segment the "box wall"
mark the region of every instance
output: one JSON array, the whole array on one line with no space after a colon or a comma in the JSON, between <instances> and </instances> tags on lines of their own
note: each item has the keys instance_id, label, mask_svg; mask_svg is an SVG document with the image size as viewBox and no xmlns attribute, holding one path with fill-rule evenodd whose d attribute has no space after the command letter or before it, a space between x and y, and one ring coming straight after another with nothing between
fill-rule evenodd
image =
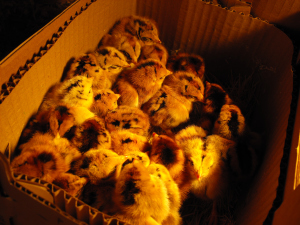
<instances>
[{"instance_id":1,"label":"box wall","mask_svg":"<svg viewBox=\"0 0 300 225\"><path fill-rule=\"evenodd\" d=\"M67 27L63 30L55 43L25 74L11 93L0 106L1 117L0 122L0 151L3 152L7 144L11 142L12 150L16 145L21 132L29 118L38 108L48 88L60 79L67 63L71 58L92 50L96 47L100 39L116 20L125 15L136 14L153 18L157 21L162 41L170 51L181 51L200 54L205 58L207 75L219 80L220 84L229 85L238 81L245 81L247 77L254 75L258 83L246 83L247 88L254 89L256 107L252 108L252 102L244 106L244 112L251 111L249 118L251 127L256 131L261 133L266 143L264 160L243 208L240 213L238 224L262 224L266 217L276 195L276 189L278 185L279 167L285 139L292 87L292 78L291 61L293 46L289 38L273 26L261 20L238 14L204 2L195 0L159 1L142 0L132 1L110 1L98 0L81 12L70 8L71 16L75 17ZM35 39L33 39L9 57L13 61L20 57L21 51L26 51ZM53 37L41 31L34 37L43 40ZM64 26L66 15L57 18L54 22ZM5 71L13 71L12 64L2 66ZM52 33L57 33L58 27L53 27ZM39 48L32 48L32 54ZM81 14L76 16L75 11Z\"/></svg>"},{"instance_id":2,"label":"box wall","mask_svg":"<svg viewBox=\"0 0 300 225\"><path fill-rule=\"evenodd\" d=\"M298 36L300 33L300 2L296 0L284 0L286 1L278 0L275 1L271 0L254 0L252 4L252 8L251 13L254 17L256 17L269 21L269 22L291 30L295 32L298 32Z\"/></svg>"},{"instance_id":3,"label":"box wall","mask_svg":"<svg viewBox=\"0 0 300 225\"><path fill-rule=\"evenodd\" d=\"M119 17L127 15L134 14L135 10L135 1L112 2L108 4L105 0L92 3L98 6L88 8L80 13L80 6L77 12L80 14L77 18L75 14L77 11L73 11L73 19L64 31L60 32L60 36L41 58L28 70L17 85L0 106L1 115L0 124L3 129L0 138L0 150L3 152L8 143L11 143L11 149L15 148L21 132L28 120L37 110L46 92L54 83L59 81L62 76L65 67L69 60L96 48L101 38ZM61 27L65 24L65 17L59 17ZM18 59L20 56L17 52L10 57ZM50 37L51 39L53 34L58 32L55 26ZM36 38L44 35L42 31ZM30 43L36 41L31 39ZM85 7L85 1L82 2ZM32 55L36 52L31 52Z\"/></svg>"}]
</instances>

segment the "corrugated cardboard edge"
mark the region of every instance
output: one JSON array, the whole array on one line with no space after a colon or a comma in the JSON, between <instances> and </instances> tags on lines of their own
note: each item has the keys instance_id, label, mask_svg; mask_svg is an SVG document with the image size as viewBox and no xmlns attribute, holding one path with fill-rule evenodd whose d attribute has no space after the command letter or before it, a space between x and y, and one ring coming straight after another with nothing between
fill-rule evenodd
<instances>
[{"instance_id":1,"label":"corrugated cardboard edge","mask_svg":"<svg viewBox=\"0 0 300 225\"><path fill-rule=\"evenodd\" d=\"M42 56L46 54L49 49L53 46L64 31L74 19L75 18L88 8L88 6L96 0L90 0L92 1L86 3L85 5L80 8L80 11L76 11L74 15L69 18L69 20L65 21L64 25L59 28L57 32L52 35L51 39L46 42L44 46L40 47L40 48L39 52L33 55L31 59L26 61L25 65L19 68L16 74L11 75L11 76L8 81L2 84L0 91L0 104L4 101L7 96L11 93L14 88L25 74ZM31 37L23 43L20 45L22 46L28 42L28 40L32 39L32 37ZM40 33L43 28L41 30L36 33ZM5 62L6 58L2 60ZM73 5L77 3L76 1ZM36 34L32 35L35 36ZM16 51L15 49L14 52Z\"/></svg>"},{"instance_id":2,"label":"corrugated cardboard edge","mask_svg":"<svg viewBox=\"0 0 300 225\"><path fill-rule=\"evenodd\" d=\"M6 215L11 221L22 221L24 214L26 214L40 218L42 223L53 224L58 222L62 222L65 224L84 224L125 225L125 223L117 219L103 213L91 207L80 200L70 195L64 190L53 184L49 183L37 178L24 175L15 175L11 172L8 160L5 157L1 152L0 155L0 169L1 185L0 202L7 201L1 206L8 206L9 204L11 210L6 209L10 214ZM43 193L41 192L38 194L24 187L23 182L42 187L46 190L44 194L52 194L54 201L52 202L43 198ZM22 212L12 210L15 208L22 207L22 205L30 205L30 207L24 207ZM39 207L33 207L37 205Z\"/></svg>"}]
</instances>

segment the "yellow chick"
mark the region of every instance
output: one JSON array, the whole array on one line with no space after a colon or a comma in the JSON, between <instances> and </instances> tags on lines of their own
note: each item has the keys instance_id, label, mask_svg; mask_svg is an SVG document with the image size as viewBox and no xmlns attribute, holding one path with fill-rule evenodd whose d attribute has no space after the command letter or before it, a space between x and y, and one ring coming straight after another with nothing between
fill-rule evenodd
<instances>
[{"instance_id":1,"label":"yellow chick","mask_svg":"<svg viewBox=\"0 0 300 225\"><path fill-rule=\"evenodd\" d=\"M93 91L94 97L94 101L90 108L90 111L94 113L99 117L105 117L108 111L110 111L115 109L118 107L118 103L117 102L120 96L119 94L115 94L112 90L108 89L100 89Z\"/></svg>"},{"instance_id":2,"label":"yellow chick","mask_svg":"<svg viewBox=\"0 0 300 225\"><path fill-rule=\"evenodd\" d=\"M134 160L134 161L123 166L119 178L117 180L113 196L113 201L116 205L117 209L114 216L122 220L131 224L160 224L168 217L170 210L170 203L168 197L168 192L166 187L162 180L158 176L149 174L146 167L141 163Z\"/></svg>"},{"instance_id":3,"label":"yellow chick","mask_svg":"<svg viewBox=\"0 0 300 225\"><path fill-rule=\"evenodd\" d=\"M129 163L132 163L134 160L139 162L143 164L146 167L148 167L150 163L150 159L147 153L142 152L138 151L131 151L124 155L126 157L126 161ZM124 166L124 163L123 164Z\"/></svg>"},{"instance_id":4,"label":"yellow chick","mask_svg":"<svg viewBox=\"0 0 300 225\"><path fill-rule=\"evenodd\" d=\"M166 76L169 75L169 72L161 62L154 59L150 59L141 61L133 68L122 72L119 77L113 89L114 92L121 94L119 101L119 105L127 105L137 107L139 108L153 96L160 88Z\"/></svg>"},{"instance_id":5,"label":"yellow chick","mask_svg":"<svg viewBox=\"0 0 300 225\"><path fill-rule=\"evenodd\" d=\"M182 224L182 219L179 212L181 205L181 201L180 192L178 187L176 183L173 179L169 172L169 171L164 165L155 163L151 163L147 168L150 174L154 175L160 178L164 183L167 189L169 202L170 202L170 211L168 216L164 221L163 219L162 225L178 225Z\"/></svg>"},{"instance_id":6,"label":"yellow chick","mask_svg":"<svg viewBox=\"0 0 300 225\"><path fill-rule=\"evenodd\" d=\"M141 135L143 136L147 136L150 125L149 118L147 114L145 113L140 109L135 107L125 106L120 106L116 109L108 112L106 116L105 117L105 125L108 131L111 132L117 130L122 130L124 129L135 134Z\"/></svg>"},{"instance_id":7,"label":"yellow chick","mask_svg":"<svg viewBox=\"0 0 300 225\"><path fill-rule=\"evenodd\" d=\"M92 89L93 81L93 77L89 78L82 76L76 76L72 78L59 83L57 83L50 88L46 94L42 103L40 106L39 111L47 110L52 107L55 107L60 104L67 104L71 106L80 106L84 107L89 108L93 102L93 93Z\"/></svg>"}]
</instances>

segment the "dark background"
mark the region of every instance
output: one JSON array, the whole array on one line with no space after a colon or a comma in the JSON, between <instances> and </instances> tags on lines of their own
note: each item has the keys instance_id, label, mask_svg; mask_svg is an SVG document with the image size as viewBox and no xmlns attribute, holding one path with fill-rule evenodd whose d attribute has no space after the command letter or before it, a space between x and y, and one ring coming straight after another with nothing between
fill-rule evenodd
<instances>
[{"instance_id":1,"label":"dark background","mask_svg":"<svg viewBox=\"0 0 300 225\"><path fill-rule=\"evenodd\" d=\"M58 15L71 4L76 0L0 0L0 61L18 46L28 38Z\"/></svg>"}]
</instances>

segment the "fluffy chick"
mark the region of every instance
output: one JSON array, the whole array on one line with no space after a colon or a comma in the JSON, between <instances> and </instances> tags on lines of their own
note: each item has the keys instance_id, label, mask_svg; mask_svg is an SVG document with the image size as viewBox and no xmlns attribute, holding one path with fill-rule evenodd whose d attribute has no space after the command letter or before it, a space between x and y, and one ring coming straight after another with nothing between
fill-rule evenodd
<instances>
[{"instance_id":1,"label":"fluffy chick","mask_svg":"<svg viewBox=\"0 0 300 225\"><path fill-rule=\"evenodd\" d=\"M167 61L168 57L168 52L165 46L159 43L154 43L150 45L144 45L141 49L141 53L139 59L138 59L139 61L148 59L150 58L158 60L164 65L166 66Z\"/></svg>"},{"instance_id":2,"label":"fluffy chick","mask_svg":"<svg viewBox=\"0 0 300 225\"><path fill-rule=\"evenodd\" d=\"M182 123L183 123L189 119L189 110L191 110L192 104L189 100L182 96L177 94L172 88L164 84L161 89L147 102L142 106L142 110L149 115L149 120L150 118L151 125L162 128L163 130L167 131L171 129L176 127Z\"/></svg>"},{"instance_id":3,"label":"fluffy chick","mask_svg":"<svg viewBox=\"0 0 300 225\"><path fill-rule=\"evenodd\" d=\"M222 106L219 116L216 120L212 131L213 134L217 134L225 138L236 141L241 137L244 136L246 127L245 120L245 119L240 109L235 105L229 105L227 104Z\"/></svg>"},{"instance_id":4,"label":"fluffy chick","mask_svg":"<svg viewBox=\"0 0 300 225\"><path fill-rule=\"evenodd\" d=\"M117 130L122 130L124 129L128 131L139 135L146 136L147 136L150 125L149 118L147 114L145 113L140 109L135 107L125 106L120 106L116 109L108 112L106 116L105 117L105 125L107 129L111 132Z\"/></svg>"},{"instance_id":5,"label":"fluffy chick","mask_svg":"<svg viewBox=\"0 0 300 225\"><path fill-rule=\"evenodd\" d=\"M18 143L18 146L28 141L36 132L43 133L48 133L53 135L54 137L58 135L62 137L75 125L81 124L85 120L96 116L85 107L72 107L66 104L59 104L56 106L51 107L47 110L40 110L31 118L26 126L22 132L21 136ZM15 152L19 151L18 147Z\"/></svg>"},{"instance_id":6,"label":"fluffy chick","mask_svg":"<svg viewBox=\"0 0 300 225\"><path fill-rule=\"evenodd\" d=\"M108 46L116 48L118 50L123 53L126 58L128 63L130 64L131 63L136 64L140 55L141 51L141 46L137 38L138 37L133 36L129 34L105 34L102 38L100 42L100 46Z\"/></svg>"},{"instance_id":7,"label":"fluffy chick","mask_svg":"<svg viewBox=\"0 0 300 225\"><path fill-rule=\"evenodd\" d=\"M149 174L146 167L141 163L135 160L131 163L125 164L122 168L120 176L116 183L113 200L117 207L117 210L114 216L122 220L131 224L161 224L163 220L165 220L169 214L170 210L170 204L168 198L168 192L166 187L162 180L158 176Z\"/></svg>"},{"instance_id":8,"label":"fluffy chick","mask_svg":"<svg viewBox=\"0 0 300 225\"><path fill-rule=\"evenodd\" d=\"M66 75L64 80L67 80L72 78L76 76L85 76L88 78L93 77L93 87L100 88L104 88L107 81L106 75L103 72L103 71L99 65L99 64L96 57L93 53L87 53L89 54L85 54L81 55L73 60L74 61L70 64L70 68L66 73Z\"/></svg>"},{"instance_id":9,"label":"fluffy chick","mask_svg":"<svg viewBox=\"0 0 300 225\"><path fill-rule=\"evenodd\" d=\"M148 167L150 163L150 159L147 153L142 152L138 151L132 151L125 154L125 155L127 159L128 160L132 162L135 160L140 162L146 167Z\"/></svg>"},{"instance_id":10,"label":"fluffy chick","mask_svg":"<svg viewBox=\"0 0 300 225\"><path fill-rule=\"evenodd\" d=\"M160 39L159 38L157 26L155 21L151 19L144 17L133 15L129 16L124 17L117 21L115 23L108 33L111 34L129 34L136 37L141 41L141 46L151 44L157 42L157 43L161 43Z\"/></svg>"},{"instance_id":11,"label":"fluffy chick","mask_svg":"<svg viewBox=\"0 0 300 225\"><path fill-rule=\"evenodd\" d=\"M182 183L179 181L182 180L182 175L185 168L185 158L183 150L178 146L174 139L166 135L161 135L153 134L152 145L152 147L150 153L150 160L155 163L164 165L168 170L171 176L175 181L178 184Z\"/></svg>"},{"instance_id":12,"label":"fluffy chick","mask_svg":"<svg viewBox=\"0 0 300 225\"><path fill-rule=\"evenodd\" d=\"M194 163L193 167L197 173L197 179L192 184L191 188L191 192L196 196L203 199L209 199L214 200L223 195L227 189L229 184L230 174L230 169L235 169L228 167L229 163L236 165L238 164L237 157L228 157L235 155L231 153L235 150L235 142L228 140L217 135L208 135L202 147L202 149L196 153L193 151L189 151L189 153L193 159L198 159L193 161Z\"/></svg>"},{"instance_id":13,"label":"fluffy chick","mask_svg":"<svg viewBox=\"0 0 300 225\"><path fill-rule=\"evenodd\" d=\"M126 68L130 67L130 65L127 61L127 59L122 52L113 47L107 46L100 46L94 53L100 66L103 71L103 73L107 78L106 87L104 88L112 88L112 87L116 80L119 75L124 68Z\"/></svg>"},{"instance_id":14,"label":"fluffy chick","mask_svg":"<svg viewBox=\"0 0 300 225\"><path fill-rule=\"evenodd\" d=\"M12 160L11 166L13 172L18 173L22 173L30 176L34 176L42 179L48 182L51 182L57 177L61 174L66 172L70 169L70 165L72 161L77 160L81 155L76 148L72 147L66 139L60 138L56 138L60 140L54 140L54 138L51 134L47 133L46 134L36 133L29 141L19 146L21 153Z\"/></svg>"},{"instance_id":15,"label":"fluffy chick","mask_svg":"<svg viewBox=\"0 0 300 225\"><path fill-rule=\"evenodd\" d=\"M92 87L94 78L88 78L84 76L76 76L72 78L59 83L57 83L50 88L46 94L42 103L39 109L40 111L47 110L52 107L54 107L60 104L67 104L71 106L80 106L84 107L89 108L93 102L93 94Z\"/></svg>"},{"instance_id":16,"label":"fluffy chick","mask_svg":"<svg viewBox=\"0 0 300 225\"><path fill-rule=\"evenodd\" d=\"M93 91L94 97L94 101L90 108L91 112L95 113L98 117L105 117L108 111L110 111L115 109L118 107L118 103L117 102L120 96L119 94L115 94L112 90L108 89L100 89Z\"/></svg>"},{"instance_id":17,"label":"fluffy chick","mask_svg":"<svg viewBox=\"0 0 300 225\"><path fill-rule=\"evenodd\" d=\"M87 152L91 149L96 148L105 148L109 149L111 146L111 136L109 132L105 127L105 125L102 120L98 117L94 117L86 120L81 124L73 127L69 132L65 134L65 137L69 139L72 144L78 148L81 153Z\"/></svg>"},{"instance_id":18,"label":"fluffy chick","mask_svg":"<svg viewBox=\"0 0 300 225\"><path fill-rule=\"evenodd\" d=\"M120 166L126 158L121 156L109 149L100 148L98 149L92 149L85 153L83 155L81 158L72 164L72 172L76 175L88 178L91 184L97 185L104 180L115 179L117 178L121 168Z\"/></svg>"},{"instance_id":19,"label":"fluffy chick","mask_svg":"<svg viewBox=\"0 0 300 225\"><path fill-rule=\"evenodd\" d=\"M200 56L196 54L184 53L179 53L173 55L168 58L167 67L170 71L174 72L179 71L184 71L189 72L194 74L198 77L203 81L205 80L205 66L204 59Z\"/></svg>"},{"instance_id":20,"label":"fluffy chick","mask_svg":"<svg viewBox=\"0 0 300 225\"><path fill-rule=\"evenodd\" d=\"M191 102L197 101L202 102L204 101L204 85L203 83L198 77L191 73L187 72L179 71L180 72L176 72L171 75L166 77L162 85L166 85L172 88L176 93L185 97L186 98Z\"/></svg>"},{"instance_id":21,"label":"fluffy chick","mask_svg":"<svg viewBox=\"0 0 300 225\"><path fill-rule=\"evenodd\" d=\"M54 184L60 187L66 191L70 194L75 197L77 197L83 188L86 184L88 180L86 178L82 177L80 177L71 173L64 173L62 174L61 174L53 180L53 184Z\"/></svg>"},{"instance_id":22,"label":"fluffy chick","mask_svg":"<svg viewBox=\"0 0 300 225\"><path fill-rule=\"evenodd\" d=\"M154 175L160 178L164 183L167 189L169 202L170 202L170 211L168 216L164 221L163 219L162 225L178 225L182 224L182 219L179 212L181 205L181 199L179 189L176 183L172 178L172 177L169 172L169 171L164 165L155 163L151 163L147 168L150 174Z\"/></svg>"},{"instance_id":23,"label":"fluffy chick","mask_svg":"<svg viewBox=\"0 0 300 225\"><path fill-rule=\"evenodd\" d=\"M185 200L188 196L192 182L199 177L197 169L193 166L197 164L198 157L197 159L197 154L203 147L205 142L206 132L200 127L193 125L191 125L183 129L176 134L174 138L179 147L183 150L185 159L185 169L182 175L182 180L179 179L180 183L179 182L179 186L181 193L182 199Z\"/></svg>"},{"instance_id":24,"label":"fluffy chick","mask_svg":"<svg viewBox=\"0 0 300 225\"><path fill-rule=\"evenodd\" d=\"M114 151L120 155L125 155L131 152L136 152L134 151L143 152L147 152L150 150L151 146L146 137L141 135L136 134L124 129L120 130L115 130L111 132L111 144L113 151Z\"/></svg>"},{"instance_id":25,"label":"fluffy chick","mask_svg":"<svg viewBox=\"0 0 300 225\"><path fill-rule=\"evenodd\" d=\"M114 202L112 201L112 197L114 193L115 185L115 180L111 179L109 180L102 180L96 185L89 182L85 185L81 193L78 197L81 200L92 207L97 209L102 212L108 214L116 210Z\"/></svg>"},{"instance_id":26,"label":"fluffy chick","mask_svg":"<svg viewBox=\"0 0 300 225\"><path fill-rule=\"evenodd\" d=\"M201 152L205 145L205 142L206 134L205 130L200 127L193 125L191 125L180 131L175 135L175 140L176 142L184 152L185 156L187 159L187 165L189 169L190 174L192 175L193 179L195 179L199 178L197 167L194 167L195 164L196 166L199 159L198 154L200 152Z\"/></svg>"},{"instance_id":27,"label":"fluffy chick","mask_svg":"<svg viewBox=\"0 0 300 225\"><path fill-rule=\"evenodd\" d=\"M169 75L169 72L161 62L154 59L150 59L139 62L134 68L122 72L113 89L114 92L121 94L119 101L119 105L127 105L137 107L139 108L153 96L160 88L166 76Z\"/></svg>"},{"instance_id":28,"label":"fluffy chick","mask_svg":"<svg viewBox=\"0 0 300 225\"><path fill-rule=\"evenodd\" d=\"M227 93L219 84L206 82L206 84L204 96L205 101L202 105L200 115L197 120L195 117L195 124L202 127L209 133L211 133L215 122L219 115L221 110L222 106L228 104L233 104L233 102Z\"/></svg>"}]
</instances>

